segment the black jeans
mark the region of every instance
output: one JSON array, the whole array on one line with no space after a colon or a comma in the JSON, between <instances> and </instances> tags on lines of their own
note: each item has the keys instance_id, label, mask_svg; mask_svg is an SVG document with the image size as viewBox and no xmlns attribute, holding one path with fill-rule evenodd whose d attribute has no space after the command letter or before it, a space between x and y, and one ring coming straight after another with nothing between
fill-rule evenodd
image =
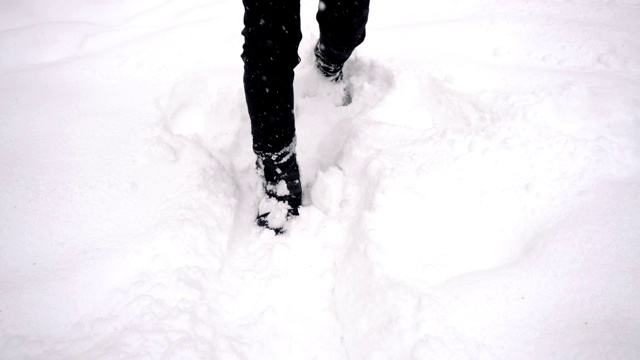
<instances>
[{"instance_id":1,"label":"black jeans","mask_svg":"<svg viewBox=\"0 0 640 360\"><path fill-rule=\"evenodd\" d=\"M298 48L302 36L300 28L300 0L242 0L245 8L243 34L245 39L242 56L244 63L244 88L251 124L253 140L253 149L255 153L277 153L291 144L295 137L294 101L293 90L294 68L299 63ZM341 65L349 58L355 48L364 40L369 8L369 0L325 0L320 3L317 15L320 31L319 43L325 58L334 64Z\"/></svg>"}]
</instances>

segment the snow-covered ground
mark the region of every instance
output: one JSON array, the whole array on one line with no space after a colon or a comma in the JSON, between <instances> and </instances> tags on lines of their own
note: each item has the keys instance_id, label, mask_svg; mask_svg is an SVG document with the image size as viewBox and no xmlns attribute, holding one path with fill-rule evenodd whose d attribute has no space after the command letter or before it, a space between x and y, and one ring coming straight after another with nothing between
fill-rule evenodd
<instances>
[{"instance_id":1,"label":"snow-covered ground","mask_svg":"<svg viewBox=\"0 0 640 360\"><path fill-rule=\"evenodd\" d=\"M372 1L368 37L345 69L354 97L350 107L335 106L337 92L314 72L311 50L317 37L316 1L302 1L303 33L296 83L298 150L305 191L304 207L286 235L277 236L252 224L260 196L241 81L242 3L234 0L4 0L0 5L0 359L640 359L640 0L536 0Z\"/></svg>"}]
</instances>

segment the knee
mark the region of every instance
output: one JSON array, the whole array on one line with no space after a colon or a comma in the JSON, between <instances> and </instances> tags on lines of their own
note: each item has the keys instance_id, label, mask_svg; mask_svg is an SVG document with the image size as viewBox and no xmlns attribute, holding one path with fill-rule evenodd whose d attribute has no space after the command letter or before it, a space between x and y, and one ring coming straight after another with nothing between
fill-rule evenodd
<instances>
[{"instance_id":1,"label":"knee","mask_svg":"<svg viewBox=\"0 0 640 360\"><path fill-rule=\"evenodd\" d=\"M245 41L242 54L241 56L246 66L252 68L293 69L300 61L298 54L298 46L296 41L295 45L290 42L284 41L281 39L266 39L262 41Z\"/></svg>"},{"instance_id":2,"label":"knee","mask_svg":"<svg viewBox=\"0 0 640 360\"><path fill-rule=\"evenodd\" d=\"M300 29L300 24L299 15L294 15L284 18L281 16L263 16L258 19L245 14L245 27L242 33L245 39L243 47L242 58L246 65L251 66L280 66L294 68L299 62L298 51L298 47L302 37Z\"/></svg>"}]
</instances>

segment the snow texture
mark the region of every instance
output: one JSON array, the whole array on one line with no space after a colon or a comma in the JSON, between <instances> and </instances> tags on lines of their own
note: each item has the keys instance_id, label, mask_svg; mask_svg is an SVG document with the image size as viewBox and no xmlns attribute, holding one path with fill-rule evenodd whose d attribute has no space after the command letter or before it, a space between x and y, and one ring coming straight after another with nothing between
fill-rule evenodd
<instances>
[{"instance_id":1,"label":"snow texture","mask_svg":"<svg viewBox=\"0 0 640 360\"><path fill-rule=\"evenodd\" d=\"M242 86L242 3L229 0L21 0L0 3L0 298L0 359L640 359L640 23L640 1L546 0L372 1L367 39L344 68L353 103L339 107L344 89L324 81L313 67L313 47L317 38L316 1L302 0L303 37L295 80L298 153L304 191L304 205L281 237L254 226L260 195Z\"/></svg>"}]
</instances>

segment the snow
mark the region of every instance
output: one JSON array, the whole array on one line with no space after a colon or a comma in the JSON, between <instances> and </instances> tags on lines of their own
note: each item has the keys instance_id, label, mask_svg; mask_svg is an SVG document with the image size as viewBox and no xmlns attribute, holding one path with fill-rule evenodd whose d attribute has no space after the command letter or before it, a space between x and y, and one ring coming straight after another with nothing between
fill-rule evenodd
<instances>
[{"instance_id":1,"label":"snow","mask_svg":"<svg viewBox=\"0 0 640 360\"><path fill-rule=\"evenodd\" d=\"M342 90L314 73L312 51L318 32L314 17L318 2L302 0L302 62L296 69L297 146L304 190L304 207L280 237L253 225L260 199L242 83L242 4L227 0L4 1L0 8L0 205L0 359L640 359L640 58L639 1L511 1L484 0L372 2L367 38L344 70L354 102L341 107Z\"/></svg>"}]
</instances>

